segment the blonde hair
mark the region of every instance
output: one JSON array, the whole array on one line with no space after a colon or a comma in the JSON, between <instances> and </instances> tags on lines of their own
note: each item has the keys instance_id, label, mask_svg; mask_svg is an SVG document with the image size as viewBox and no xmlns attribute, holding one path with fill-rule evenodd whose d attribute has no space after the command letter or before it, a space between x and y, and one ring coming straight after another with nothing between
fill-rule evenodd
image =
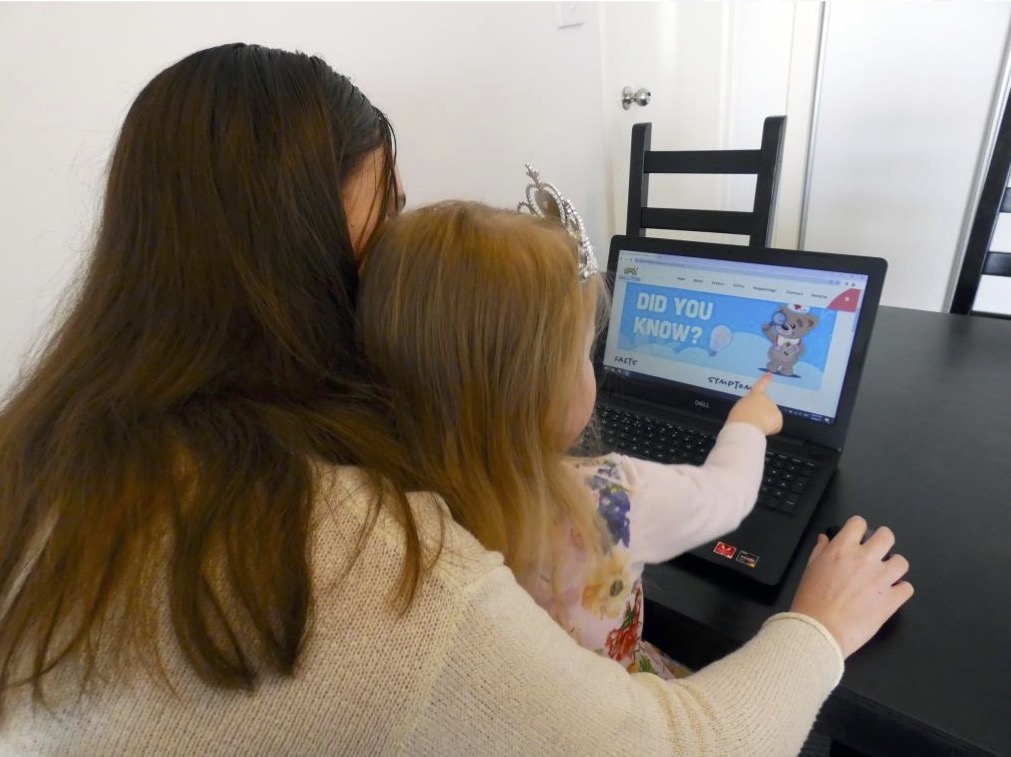
<instances>
[{"instance_id":1,"label":"blonde hair","mask_svg":"<svg viewBox=\"0 0 1011 757\"><path fill-rule=\"evenodd\" d=\"M547 555L549 529L566 522L594 554L602 549L602 524L565 459L567 441L559 433L580 368L586 327L605 298L599 276L580 282L575 241L558 224L474 203L446 202L411 212L388 223L378 233L364 263L358 313L362 351L392 389L395 423L418 477L417 487L441 493L455 518L488 549L500 551L517 576L540 566Z\"/></svg>"}]
</instances>

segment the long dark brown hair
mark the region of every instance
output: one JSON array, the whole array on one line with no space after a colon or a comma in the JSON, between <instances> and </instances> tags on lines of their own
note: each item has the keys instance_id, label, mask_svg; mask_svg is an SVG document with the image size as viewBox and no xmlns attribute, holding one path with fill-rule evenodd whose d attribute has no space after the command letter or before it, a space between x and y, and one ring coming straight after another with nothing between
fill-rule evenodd
<instances>
[{"instance_id":1,"label":"long dark brown hair","mask_svg":"<svg viewBox=\"0 0 1011 757\"><path fill-rule=\"evenodd\" d=\"M316 460L362 465L406 517L408 543L401 594L409 603L422 571L417 537L401 490L402 456L387 428L384 399L365 376L353 344L357 270L342 199L343 183L379 149L385 157L385 187L378 199L378 218L385 217L394 181L394 134L385 116L348 80L315 56L232 43L190 55L154 77L131 106L110 163L106 194L93 254L68 316L0 410L0 704L15 685L27 685L41 699L45 675L65 662L80 663L86 684L105 648L151 655L165 596L176 640L190 665L211 685L250 688L265 671L293 671L310 614L311 590L307 550Z\"/></svg>"}]
</instances>

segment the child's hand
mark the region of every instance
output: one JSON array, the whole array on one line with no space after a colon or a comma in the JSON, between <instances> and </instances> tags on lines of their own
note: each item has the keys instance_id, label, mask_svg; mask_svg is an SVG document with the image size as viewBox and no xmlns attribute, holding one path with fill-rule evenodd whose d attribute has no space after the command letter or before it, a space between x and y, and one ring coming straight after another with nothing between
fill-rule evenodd
<instances>
[{"instance_id":1,"label":"child's hand","mask_svg":"<svg viewBox=\"0 0 1011 757\"><path fill-rule=\"evenodd\" d=\"M884 559L896 540L888 527L878 527L866 542L860 543L867 530L866 520L854 515L831 541L822 533L818 539L796 593L791 610L814 618L822 623L838 641L844 656L848 656L865 644L913 593L913 588L908 581L902 580L910 565L904 557L896 555Z\"/></svg>"},{"instance_id":2,"label":"child's hand","mask_svg":"<svg viewBox=\"0 0 1011 757\"><path fill-rule=\"evenodd\" d=\"M782 413L774 402L768 398L765 391L772 379L772 373L765 373L753 386L747 394L738 400L732 408L727 418L727 422L744 422L755 426L767 436L777 433L782 429L783 421Z\"/></svg>"}]
</instances>

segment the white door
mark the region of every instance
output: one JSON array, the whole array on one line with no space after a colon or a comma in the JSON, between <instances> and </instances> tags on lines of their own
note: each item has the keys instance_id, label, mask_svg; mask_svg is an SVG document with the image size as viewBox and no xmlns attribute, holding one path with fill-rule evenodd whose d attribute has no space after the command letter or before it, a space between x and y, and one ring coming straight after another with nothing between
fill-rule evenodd
<instances>
[{"instance_id":1,"label":"white door","mask_svg":"<svg viewBox=\"0 0 1011 757\"><path fill-rule=\"evenodd\" d=\"M625 233L631 126L640 121L652 121L652 149L751 149L759 146L765 116L787 114L784 152L772 239L774 247L796 248L799 236L822 8L821 3L604 3L599 4L602 40L605 137L609 146L611 233ZM755 183L754 177L694 176L653 176L650 183L650 206L750 211ZM650 104L622 109L621 92L624 86L651 91ZM651 231L650 235L746 243L746 237Z\"/></svg>"}]
</instances>

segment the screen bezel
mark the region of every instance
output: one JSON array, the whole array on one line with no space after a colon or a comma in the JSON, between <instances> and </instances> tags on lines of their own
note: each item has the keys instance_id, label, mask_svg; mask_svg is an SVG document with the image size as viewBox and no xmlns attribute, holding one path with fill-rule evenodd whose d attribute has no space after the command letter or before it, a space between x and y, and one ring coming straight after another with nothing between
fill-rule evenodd
<instances>
[{"instance_id":1,"label":"screen bezel","mask_svg":"<svg viewBox=\"0 0 1011 757\"><path fill-rule=\"evenodd\" d=\"M834 422L827 424L784 413L783 434L841 450L849 425L887 270L887 262L881 258L857 255L788 250L715 243L615 235L611 240L607 271L608 290L613 291L618 256L623 251L775 265L796 268L861 274L868 277ZM705 416L723 421L736 400L719 393L674 381L651 378L647 380L619 375L604 369L603 362L607 333L606 327L599 337L594 352L594 366L601 396L633 399L669 408L700 413L700 402L706 403Z\"/></svg>"}]
</instances>

